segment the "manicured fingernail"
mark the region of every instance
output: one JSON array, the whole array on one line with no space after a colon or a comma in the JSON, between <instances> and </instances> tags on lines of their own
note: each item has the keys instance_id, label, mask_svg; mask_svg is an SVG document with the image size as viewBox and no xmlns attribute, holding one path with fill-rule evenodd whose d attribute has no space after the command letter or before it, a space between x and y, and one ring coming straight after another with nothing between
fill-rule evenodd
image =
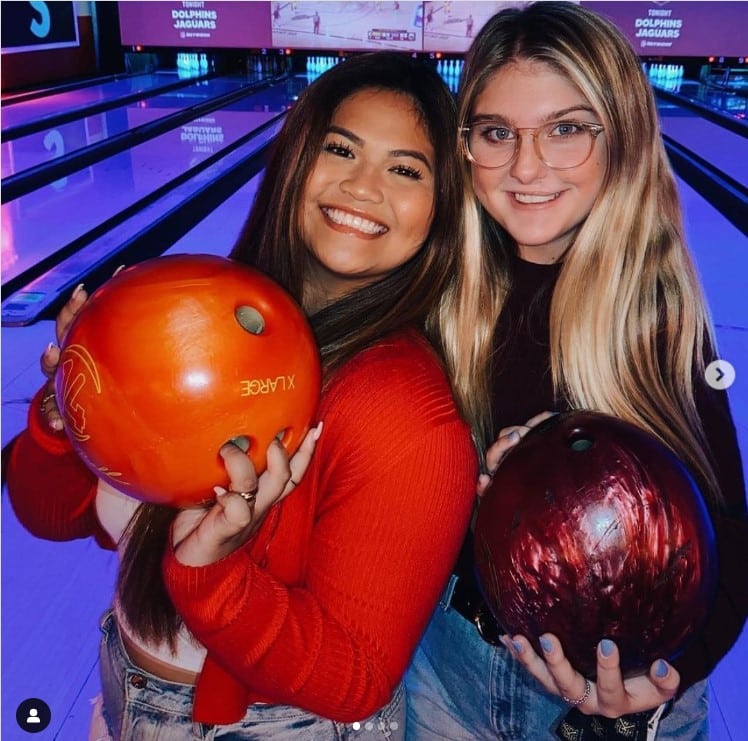
<instances>
[{"instance_id":1,"label":"manicured fingernail","mask_svg":"<svg viewBox=\"0 0 748 741\"><path fill-rule=\"evenodd\" d=\"M520 440L520 434L516 431L517 430L513 431L509 434L507 439L512 442L515 442Z\"/></svg>"},{"instance_id":2,"label":"manicured fingernail","mask_svg":"<svg viewBox=\"0 0 748 741\"><path fill-rule=\"evenodd\" d=\"M517 641L513 640L511 641L513 649L519 654L523 653L523 648L522 644Z\"/></svg>"},{"instance_id":3,"label":"manicured fingernail","mask_svg":"<svg viewBox=\"0 0 748 741\"><path fill-rule=\"evenodd\" d=\"M615 647L613 641L606 639L602 639L599 644L600 652L602 656L607 657L611 655Z\"/></svg>"},{"instance_id":4,"label":"manicured fingernail","mask_svg":"<svg viewBox=\"0 0 748 741\"><path fill-rule=\"evenodd\" d=\"M47 354L49 352L56 347L55 343L53 342L49 342L46 349Z\"/></svg>"},{"instance_id":5,"label":"manicured fingernail","mask_svg":"<svg viewBox=\"0 0 748 741\"><path fill-rule=\"evenodd\" d=\"M116 270L114 272L112 277L116 276L116 275L126 267L123 263L122 265L118 266Z\"/></svg>"},{"instance_id":6,"label":"manicured fingernail","mask_svg":"<svg viewBox=\"0 0 748 741\"><path fill-rule=\"evenodd\" d=\"M238 448L245 453L249 451L250 447L250 441L249 437L242 435L233 438L228 441L227 440L227 444L232 444Z\"/></svg>"},{"instance_id":7,"label":"manicured fingernail","mask_svg":"<svg viewBox=\"0 0 748 741\"><path fill-rule=\"evenodd\" d=\"M84 283L81 283L77 285L72 294L72 298L75 298L81 291L84 287Z\"/></svg>"},{"instance_id":8,"label":"manicured fingernail","mask_svg":"<svg viewBox=\"0 0 748 741\"><path fill-rule=\"evenodd\" d=\"M323 423L321 420L315 429L313 436L314 442L318 441L321 435L323 427Z\"/></svg>"},{"instance_id":9,"label":"manicured fingernail","mask_svg":"<svg viewBox=\"0 0 748 741\"><path fill-rule=\"evenodd\" d=\"M656 677L660 678L664 678L668 673L669 669L667 663L660 659L656 664L654 673Z\"/></svg>"},{"instance_id":10,"label":"manicured fingernail","mask_svg":"<svg viewBox=\"0 0 748 741\"><path fill-rule=\"evenodd\" d=\"M544 652L548 653L552 651L553 645L549 638L541 637L539 640L541 647Z\"/></svg>"}]
</instances>

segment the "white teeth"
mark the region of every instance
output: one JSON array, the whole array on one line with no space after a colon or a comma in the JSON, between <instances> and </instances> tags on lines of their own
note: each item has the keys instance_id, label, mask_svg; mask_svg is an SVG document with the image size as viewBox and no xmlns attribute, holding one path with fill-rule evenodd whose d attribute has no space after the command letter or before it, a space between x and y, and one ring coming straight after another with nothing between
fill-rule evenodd
<instances>
[{"instance_id":1,"label":"white teeth","mask_svg":"<svg viewBox=\"0 0 748 741\"><path fill-rule=\"evenodd\" d=\"M377 223L335 208L322 208L322 210L329 219L335 223L344 226L350 227L367 234L377 234L384 233L389 230L386 226Z\"/></svg>"},{"instance_id":2,"label":"white teeth","mask_svg":"<svg viewBox=\"0 0 748 741\"><path fill-rule=\"evenodd\" d=\"M555 200L561 194L557 193L546 195L538 195L518 193L513 193L514 197L518 202L531 204L538 203L546 203Z\"/></svg>"}]
</instances>

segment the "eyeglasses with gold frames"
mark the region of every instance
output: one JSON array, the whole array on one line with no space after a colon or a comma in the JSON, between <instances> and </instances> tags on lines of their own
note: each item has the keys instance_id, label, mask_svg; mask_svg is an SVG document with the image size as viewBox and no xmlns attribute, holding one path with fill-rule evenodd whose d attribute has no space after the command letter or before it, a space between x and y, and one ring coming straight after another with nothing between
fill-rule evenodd
<instances>
[{"instance_id":1,"label":"eyeglasses with gold frames","mask_svg":"<svg viewBox=\"0 0 748 741\"><path fill-rule=\"evenodd\" d=\"M465 155L471 162L480 167L494 169L507 165L515 159L519 151L520 142L523 136L532 136L536 155L546 165L552 169L561 170L571 169L580 166L590 158L597 137L604 131L604 126L596 123L567 120L553 121L536 128L514 128L496 120L481 120L460 128Z\"/></svg>"}]
</instances>

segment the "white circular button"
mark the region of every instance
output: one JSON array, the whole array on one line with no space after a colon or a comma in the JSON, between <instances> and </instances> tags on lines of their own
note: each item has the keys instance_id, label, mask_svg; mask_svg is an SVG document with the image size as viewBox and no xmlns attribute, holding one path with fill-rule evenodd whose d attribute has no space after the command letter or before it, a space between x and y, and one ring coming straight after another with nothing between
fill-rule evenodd
<instances>
[{"instance_id":1,"label":"white circular button","mask_svg":"<svg viewBox=\"0 0 748 741\"><path fill-rule=\"evenodd\" d=\"M718 390L724 390L729 388L734 382L736 377L736 373L735 369L731 363L723 359L719 359L711 362L705 369L705 377L708 384L711 388Z\"/></svg>"}]
</instances>

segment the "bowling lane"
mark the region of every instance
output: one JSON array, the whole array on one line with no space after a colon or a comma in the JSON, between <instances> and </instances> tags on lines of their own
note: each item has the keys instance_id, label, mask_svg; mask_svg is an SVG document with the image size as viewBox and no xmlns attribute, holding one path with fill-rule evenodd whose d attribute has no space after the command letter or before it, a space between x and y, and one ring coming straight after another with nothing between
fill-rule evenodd
<instances>
[{"instance_id":1,"label":"bowling lane","mask_svg":"<svg viewBox=\"0 0 748 741\"><path fill-rule=\"evenodd\" d=\"M232 196L226 200L207 217L175 243L163 254L214 254L226 257L234 244L244 223L265 171L263 170L250 180Z\"/></svg>"},{"instance_id":2,"label":"bowling lane","mask_svg":"<svg viewBox=\"0 0 748 741\"><path fill-rule=\"evenodd\" d=\"M738 88L717 88L693 81L685 81L678 90L679 95L692 101L706 106L748 124L748 93Z\"/></svg>"},{"instance_id":3,"label":"bowling lane","mask_svg":"<svg viewBox=\"0 0 748 741\"><path fill-rule=\"evenodd\" d=\"M178 82L180 78L176 71L159 71L160 72L125 77L55 94L45 95L41 97L16 103L4 102L2 108L2 131L40 119L57 115L62 111L96 104L141 92L145 93L153 88Z\"/></svg>"},{"instance_id":4,"label":"bowling lane","mask_svg":"<svg viewBox=\"0 0 748 741\"><path fill-rule=\"evenodd\" d=\"M720 358L730 362L736 370L736 380L728 392L743 462L744 474L748 479L748 385L744 382L748 375L748 305L745 299L745 276L748 272L748 238L732 225L712 206L685 182L678 180L685 213L685 226L696 264L712 314ZM745 697L745 667L748 660L748 631L744 630L738 642L710 675L712 697L710 703L711 738L715 741L734 741L746 737L737 731L746 726Z\"/></svg>"},{"instance_id":5,"label":"bowling lane","mask_svg":"<svg viewBox=\"0 0 748 741\"><path fill-rule=\"evenodd\" d=\"M56 126L2 143L1 148L2 178L13 175L127 131L135 125L141 125L176 112L190 106L253 84L252 80L246 77L225 77L213 79L197 80L187 87L169 91L163 94L149 97ZM136 116L131 115L131 109L137 109L141 112Z\"/></svg>"},{"instance_id":6,"label":"bowling lane","mask_svg":"<svg viewBox=\"0 0 748 741\"><path fill-rule=\"evenodd\" d=\"M745 339L748 328L748 303L745 299L745 277L748 272L748 237L726 219L720 212L685 181L678 179L679 191L684 209L684 225L688 241L711 310L711 314L718 335L742 337L742 349L733 365L748 375L748 344ZM743 429L745 442L744 452L748 455L748 395L744 395ZM748 384L735 384L731 391L737 394L748 394Z\"/></svg>"},{"instance_id":7,"label":"bowling lane","mask_svg":"<svg viewBox=\"0 0 748 741\"><path fill-rule=\"evenodd\" d=\"M306 83L306 77L297 77L262 90L227 107L213 112L62 179L2 206L2 270L4 283L71 242L82 238L107 220L118 216L123 210L179 177L288 108ZM151 110L135 108L127 110L134 126L146 122L152 114Z\"/></svg>"},{"instance_id":8,"label":"bowling lane","mask_svg":"<svg viewBox=\"0 0 748 741\"><path fill-rule=\"evenodd\" d=\"M658 97L658 107L663 133L711 164L742 185L748 185L748 124L744 135L737 133L704 118L692 109Z\"/></svg>"}]
</instances>

